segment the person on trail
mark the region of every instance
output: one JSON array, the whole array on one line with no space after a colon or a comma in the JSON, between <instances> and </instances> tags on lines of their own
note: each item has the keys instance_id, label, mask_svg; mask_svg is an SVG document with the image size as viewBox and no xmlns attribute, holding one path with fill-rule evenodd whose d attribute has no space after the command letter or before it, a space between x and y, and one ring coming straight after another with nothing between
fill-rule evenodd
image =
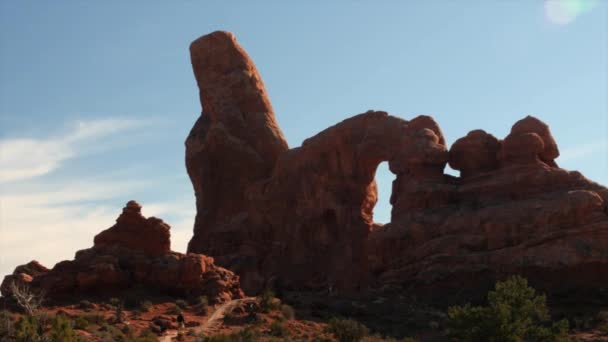
<instances>
[{"instance_id":1,"label":"person on trail","mask_svg":"<svg viewBox=\"0 0 608 342\"><path fill-rule=\"evenodd\" d=\"M179 313L177 317L178 329L179 332L185 328L185 321L183 316L182 313Z\"/></svg>"}]
</instances>

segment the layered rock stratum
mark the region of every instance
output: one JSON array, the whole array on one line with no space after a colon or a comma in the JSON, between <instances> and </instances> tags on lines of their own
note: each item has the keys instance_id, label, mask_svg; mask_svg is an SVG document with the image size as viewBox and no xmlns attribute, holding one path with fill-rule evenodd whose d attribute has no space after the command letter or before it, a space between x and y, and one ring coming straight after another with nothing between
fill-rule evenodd
<instances>
[{"instance_id":1,"label":"layered rock stratum","mask_svg":"<svg viewBox=\"0 0 608 342\"><path fill-rule=\"evenodd\" d=\"M465 288L475 291L511 274L525 274L531 283L547 291L579 291L608 287L608 190L577 172L560 169L555 160L559 155L559 149L546 124L530 115L514 124L508 136L501 140L482 130L474 130L448 148L439 125L428 115L405 120L380 111L368 111L345 120L304 141L303 145L289 150L278 125L261 78L253 63L230 32L215 32L195 40L190 47L193 68L201 96L202 113L186 141L186 163L197 200L197 215L188 251L213 256L218 264L239 273L245 291L256 292L266 287L358 291L391 285L422 293L457 293ZM377 201L377 189L374 177L378 165L385 160L395 175L390 202L392 206L391 222L382 226L373 222L373 209ZM460 177L450 176L443 171L447 163L461 173Z\"/></svg>"},{"instance_id":2,"label":"layered rock stratum","mask_svg":"<svg viewBox=\"0 0 608 342\"><path fill-rule=\"evenodd\" d=\"M216 265L212 257L194 253L184 254L170 251L170 226L160 219L153 217L146 218L141 213L141 207L136 201L129 201L114 225L95 236L93 248L77 251L74 259L57 263L51 270L34 261L17 267L13 273L5 277L0 288L4 297L12 293L12 282L28 285L31 289L44 292L49 298L81 294L99 294L118 293L131 289L155 290L164 295L195 296L206 295L211 302L222 302L243 296L239 282L239 277L232 272Z\"/></svg>"}]
</instances>

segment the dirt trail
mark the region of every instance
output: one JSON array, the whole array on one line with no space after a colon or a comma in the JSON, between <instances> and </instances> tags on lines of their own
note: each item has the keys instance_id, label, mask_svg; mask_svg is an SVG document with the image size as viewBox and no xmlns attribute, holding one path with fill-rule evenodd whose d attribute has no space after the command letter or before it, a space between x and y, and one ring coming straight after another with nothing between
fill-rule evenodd
<instances>
[{"instance_id":1,"label":"dirt trail","mask_svg":"<svg viewBox=\"0 0 608 342\"><path fill-rule=\"evenodd\" d=\"M200 334L202 333L206 334L213 333L221 324L224 317L226 313L232 311L240 302L252 299L250 296L245 298L232 300L223 304L216 309L213 313L207 320L207 321L200 326L193 328L196 334ZM167 334L160 337L159 340L161 342L171 342L175 337L176 339L178 333L177 330L169 330Z\"/></svg>"}]
</instances>

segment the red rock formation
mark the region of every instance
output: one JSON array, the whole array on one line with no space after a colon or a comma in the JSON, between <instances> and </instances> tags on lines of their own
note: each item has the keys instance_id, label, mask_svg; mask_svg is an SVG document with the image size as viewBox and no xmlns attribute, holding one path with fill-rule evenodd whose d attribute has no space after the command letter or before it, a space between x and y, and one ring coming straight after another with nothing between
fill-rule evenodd
<instances>
[{"instance_id":1,"label":"red rock formation","mask_svg":"<svg viewBox=\"0 0 608 342\"><path fill-rule=\"evenodd\" d=\"M256 181L265 178L270 174L278 156L287 150L287 144L275 119L273 110L262 81L255 66L246 53L236 42L234 36L230 33L218 31L194 41L190 47L192 65L200 91L200 98L203 112L190 133L186 141L186 164L188 173L193 183L197 202L197 212L194 235L188 250L192 252L211 253L213 244L210 235L225 221L234 218L246 208L247 204L243 190Z\"/></svg>"},{"instance_id":2,"label":"red rock formation","mask_svg":"<svg viewBox=\"0 0 608 342\"><path fill-rule=\"evenodd\" d=\"M451 147L449 154L449 164L452 169L459 170L462 178L466 178L497 170L499 166L498 153L501 148L501 144L493 135L489 134L482 130L475 130L468 133L466 137L458 139Z\"/></svg>"},{"instance_id":3,"label":"red rock formation","mask_svg":"<svg viewBox=\"0 0 608 342\"><path fill-rule=\"evenodd\" d=\"M11 286L13 282L19 285L26 284L30 284L34 277L47 273L50 270L38 262L38 261L34 260L26 264L18 266L11 275L7 275L0 286L0 290L3 294L12 293Z\"/></svg>"},{"instance_id":4,"label":"red rock formation","mask_svg":"<svg viewBox=\"0 0 608 342\"><path fill-rule=\"evenodd\" d=\"M116 221L116 225L102 232L95 236L94 241L95 247L118 246L134 251L140 251L149 255L162 255L170 252L170 237L169 226L161 220L154 217L146 218L141 214L141 207L136 201L129 201L121 214ZM142 232L145 232L145 238L142 238Z\"/></svg>"},{"instance_id":5,"label":"red rock formation","mask_svg":"<svg viewBox=\"0 0 608 342\"><path fill-rule=\"evenodd\" d=\"M373 111L345 120L307 140L299 147L287 150L259 76L250 60L231 34L217 32L196 40L191 47L194 71L201 94L203 111L186 142L186 162L197 198L197 218L188 251L203 251L215 257L218 264L229 267L240 275L245 289L254 292L270 285L303 288L355 290L369 286L396 285L419 291L460 291L463 285L474 291L507 274L522 273L547 290L574 289L597 289L608 284L608 240L608 190L576 173L557 168L558 148L546 124L530 116L516 123L503 142L481 130L472 131L447 150L442 132L431 117L421 116L410 121ZM390 169L396 176L391 197L392 222L381 227L373 223L373 208L378 198L373 174L381 161L388 161ZM461 171L461 177L452 177L442 172L448 160L453 168ZM556 283L559 274L568 276Z\"/></svg>"},{"instance_id":6,"label":"red rock formation","mask_svg":"<svg viewBox=\"0 0 608 342\"><path fill-rule=\"evenodd\" d=\"M136 201L129 201L115 225L97 235L93 248L77 251L74 261L61 261L50 270L34 261L16 268L13 274L6 276L1 287L2 295L10 295L10 285L11 281L26 282L35 289L40 289L52 297L76 293L114 293L140 286L149 289L159 290L166 294L185 295L205 295L213 302L219 302L243 296L239 284L239 278L230 271L215 265L213 258L199 254L182 254L170 251L170 241L169 226L161 220L153 217L147 218L141 215L141 207Z\"/></svg>"}]
</instances>

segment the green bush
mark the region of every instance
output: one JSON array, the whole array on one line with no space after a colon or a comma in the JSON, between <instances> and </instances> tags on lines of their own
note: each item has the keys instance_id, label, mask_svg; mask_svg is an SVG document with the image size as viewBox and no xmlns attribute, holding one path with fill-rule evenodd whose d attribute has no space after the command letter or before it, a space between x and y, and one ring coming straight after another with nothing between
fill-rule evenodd
<instances>
[{"instance_id":1,"label":"green bush","mask_svg":"<svg viewBox=\"0 0 608 342\"><path fill-rule=\"evenodd\" d=\"M140 302L139 306L139 310L142 312L147 312L152 308L153 304L151 301L146 300L141 302Z\"/></svg>"},{"instance_id":2,"label":"green bush","mask_svg":"<svg viewBox=\"0 0 608 342\"><path fill-rule=\"evenodd\" d=\"M79 308L83 310L88 311L95 308L94 304L87 300L81 300L79 303Z\"/></svg>"},{"instance_id":3,"label":"green bush","mask_svg":"<svg viewBox=\"0 0 608 342\"><path fill-rule=\"evenodd\" d=\"M269 290L265 290L260 297L260 307L262 311L266 313L275 310L279 308L280 303L276 298L274 292L273 292Z\"/></svg>"},{"instance_id":4,"label":"green bush","mask_svg":"<svg viewBox=\"0 0 608 342\"><path fill-rule=\"evenodd\" d=\"M289 334L289 332L282 321L274 321L270 326L269 330L269 334L272 336L281 337L287 337Z\"/></svg>"},{"instance_id":5,"label":"green bush","mask_svg":"<svg viewBox=\"0 0 608 342\"><path fill-rule=\"evenodd\" d=\"M146 329L141 332L140 336L135 339L135 342L154 342L158 341L156 334L154 334L151 330L147 329Z\"/></svg>"},{"instance_id":6,"label":"green bush","mask_svg":"<svg viewBox=\"0 0 608 342\"><path fill-rule=\"evenodd\" d=\"M288 320L292 320L295 319L295 312L293 308L290 306L285 304L281 306L281 311L284 318Z\"/></svg>"},{"instance_id":7,"label":"green bush","mask_svg":"<svg viewBox=\"0 0 608 342\"><path fill-rule=\"evenodd\" d=\"M41 327L40 322L33 316L22 316L17 322L14 327L14 333L15 341L20 342L32 342L43 341L43 336L38 332L43 332L43 327Z\"/></svg>"},{"instance_id":8,"label":"green bush","mask_svg":"<svg viewBox=\"0 0 608 342\"><path fill-rule=\"evenodd\" d=\"M8 311L4 310L3 310L1 311L0 312L0 341L7 341L9 340L9 336L12 336L13 332L14 324L13 319L11 315Z\"/></svg>"},{"instance_id":9,"label":"green bush","mask_svg":"<svg viewBox=\"0 0 608 342\"><path fill-rule=\"evenodd\" d=\"M354 320L346 319L333 318L328 322L327 331L334 335L336 339L340 342L356 342L361 341L364 337L368 335L369 331L367 327L360 323Z\"/></svg>"},{"instance_id":10,"label":"green bush","mask_svg":"<svg viewBox=\"0 0 608 342\"><path fill-rule=\"evenodd\" d=\"M111 304L115 311L115 321L116 323L124 321L123 320L123 307L124 307L123 303L120 299L116 298L111 298L110 301L110 306Z\"/></svg>"},{"instance_id":11,"label":"green bush","mask_svg":"<svg viewBox=\"0 0 608 342\"><path fill-rule=\"evenodd\" d=\"M77 336L72 327L71 323L69 319L62 315L56 315L54 320L52 322L50 334L50 340L54 342L77 342Z\"/></svg>"},{"instance_id":12,"label":"green bush","mask_svg":"<svg viewBox=\"0 0 608 342\"><path fill-rule=\"evenodd\" d=\"M94 332L94 336L99 340L103 342L116 342L114 341L123 342L150 342L159 341L155 334L148 329L144 330L138 337L133 334L133 329L123 329L123 331L117 327L109 325L105 323L98 330Z\"/></svg>"},{"instance_id":13,"label":"green bush","mask_svg":"<svg viewBox=\"0 0 608 342\"><path fill-rule=\"evenodd\" d=\"M208 298L205 296L197 296L195 297L191 297L189 300L190 305L195 306L201 304L208 304Z\"/></svg>"},{"instance_id":14,"label":"green bush","mask_svg":"<svg viewBox=\"0 0 608 342\"><path fill-rule=\"evenodd\" d=\"M74 321L74 329L80 330L84 330L88 327L89 323L89 322L84 316L80 315L76 317L76 318Z\"/></svg>"},{"instance_id":15,"label":"green bush","mask_svg":"<svg viewBox=\"0 0 608 342\"><path fill-rule=\"evenodd\" d=\"M408 337L398 340L393 338L387 337L382 337L378 335L374 335L370 336L365 337L360 341L365 342L416 342L416 340L412 338Z\"/></svg>"},{"instance_id":16,"label":"green bush","mask_svg":"<svg viewBox=\"0 0 608 342\"><path fill-rule=\"evenodd\" d=\"M93 313L81 315L81 317L82 317L87 320L89 324L95 324L100 325L106 322L105 317L101 314L97 312L98 313Z\"/></svg>"},{"instance_id":17,"label":"green bush","mask_svg":"<svg viewBox=\"0 0 608 342\"><path fill-rule=\"evenodd\" d=\"M531 341L567 341L568 322L564 320L551 324L545 296L537 294L534 289L528 286L527 280L519 276L514 276L503 282L498 282L495 286L495 290L488 293L488 306L483 307L470 305L450 307L448 310L447 335L453 339L461 341Z\"/></svg>"},{"instance_id":18,"label":"green bush","mask_svg":"<svg viewBox=\"0 0 608 342\"><path fill-rule=\"evenodd\" d=\"M176 305L174 305L167 310L167 314L176 315L178 315L182 313L182 309L178 306Z\"/></svg>"},{"instance_id":19,"label":"green bush","mask_svg":"<svg viewBox=\"0 0 608 342\"><path fill-rule=\"evenodd\" d=\"M256 342L260 340L260 335L254 330L250 328L247 328L239 332L228 335L203 336L197 337L196 342Z\"/></svg>"},{"instance_id":20,"label":"green bush","mask_svg":"<svg viewBox=\"0 0 608 342\"><path fill-rule=\"evenodd\" d=\"M194 307L195 312L199 315L206 315L208 311L208 300L206 296L199 296L192 300L191 301L191 302Z\"/></svg>"}]
</instances>

